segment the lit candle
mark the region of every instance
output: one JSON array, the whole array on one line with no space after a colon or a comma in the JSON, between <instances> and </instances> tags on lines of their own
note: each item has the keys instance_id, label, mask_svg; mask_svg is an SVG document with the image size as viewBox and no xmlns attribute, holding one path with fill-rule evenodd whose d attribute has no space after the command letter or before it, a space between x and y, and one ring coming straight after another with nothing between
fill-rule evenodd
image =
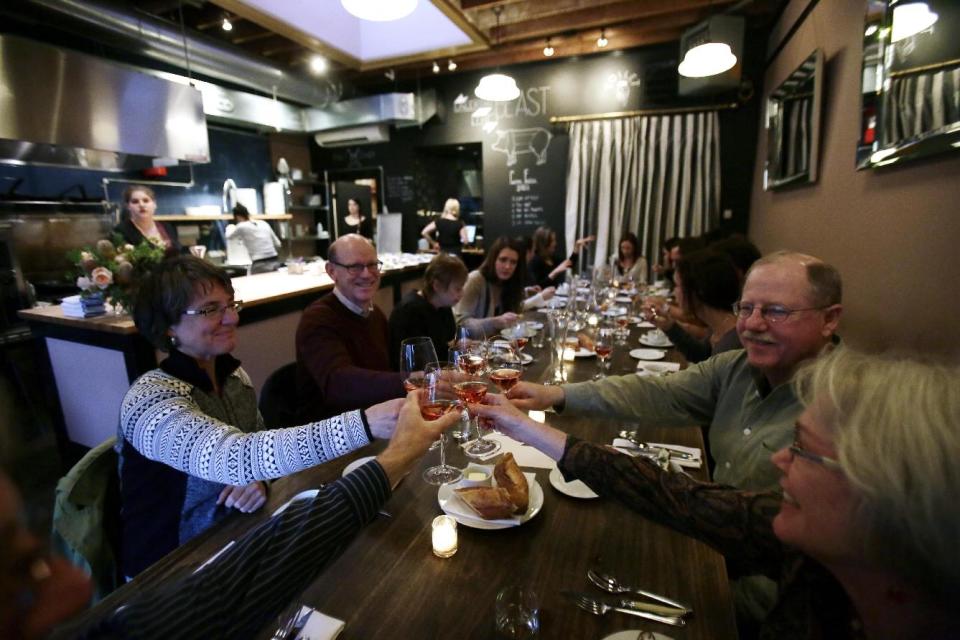
<instances>
[{"instance_id":1,"label":"lit candle","mask_svg":"<svg viewBox=\"0 0 960 640\"><path fill-rule=\"evenodd\" d=\"M446 558L450 557L456 553L458 546L456 522L452 517L445 515L440 515L435 518L432 523L432 542L433 552L437 557Z\"/></svg>"}]
</instances>

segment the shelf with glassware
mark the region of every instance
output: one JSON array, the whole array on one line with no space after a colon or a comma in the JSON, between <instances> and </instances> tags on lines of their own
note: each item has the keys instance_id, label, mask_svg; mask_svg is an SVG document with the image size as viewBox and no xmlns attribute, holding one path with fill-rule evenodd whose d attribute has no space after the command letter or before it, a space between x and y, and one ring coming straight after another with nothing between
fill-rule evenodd
<instances>
[{"instance_id":1,"label":"shelf with glassware","mask_svg":"<svg viewBox=\"0 0 960 640\"><path fill-rule=\"evenodd\" d=\"M291 231L291 240L299 243L309 241L314 242L314 254L322 257L326 256L330 241L329 230L329 194L327 182L323 180L305 179L291 180L291 203L287 208L295 217Z\"/></svg>"}]
</instances>

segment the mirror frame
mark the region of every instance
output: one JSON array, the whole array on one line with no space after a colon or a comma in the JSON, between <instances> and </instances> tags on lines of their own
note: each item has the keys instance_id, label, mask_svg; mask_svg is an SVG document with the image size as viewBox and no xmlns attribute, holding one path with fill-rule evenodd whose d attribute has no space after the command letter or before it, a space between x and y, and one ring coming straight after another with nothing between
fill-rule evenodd
<instances>
[{"instance_id":1,"label":"mirror frame","mask_svg":"<svg viewBox=\"0 0 960 640\"><path fill-rule=\"evenodd\" d=\"M823 54L821 49L816 49L775 89L767 96L764 116L767 133L767 155L764 168L764 190L769 191L816 182L818 175L821 117L823 98L824 72ZM785 103L804 97L812 97L808 119L808 160L806 169L790 175L784 175L781 170L782 164L780 157L787 127L784 121ZM795 87L799 85L806 85L811 77L813 82L812 93L797 94Z\"/></svg>"},{"instance_id":2,"label":"mirror frame","mask_svg":"<svg viewBox=\"0 0 960 640\"><path fill-rule=\"evenodd\" d=\"M960 119L913 136L902 138L891 144L881 145L884 138L882 124L885 120L883 110L885 93L890 91L892 78L957 67L957 60L949 60L933 65L924 65L911 69L891 71L895 45L889 40L892 29L894 0L868 0L864 24L863 47L863 63L861 73L861 124L856 153L856 165L858 170L879 168L904 160L912 160L957 151L960 147Z\"/></svg>"}]
</instances>

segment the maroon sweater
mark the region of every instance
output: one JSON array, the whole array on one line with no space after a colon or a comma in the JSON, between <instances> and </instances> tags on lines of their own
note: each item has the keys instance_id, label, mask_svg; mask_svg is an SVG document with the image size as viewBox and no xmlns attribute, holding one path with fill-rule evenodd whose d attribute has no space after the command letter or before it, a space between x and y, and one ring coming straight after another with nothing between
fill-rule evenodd
<instances>
[{"instance_id":1,"label":"maroon sweater","mask_svg":"<svg viewBox=\"0 0 960 640\"><path fill-rule=\"evenodd\" d=\"M335 415L349 409L363 409L386 400L404 396L400 372L391 371L388 353L388 323L383 312L377 307L365 318L354 313L344 306L336 296L331 293L320 298L305 309L299 323L296 336L298 398L301 421L311 421Z\"/></svg>"}]
</instances>

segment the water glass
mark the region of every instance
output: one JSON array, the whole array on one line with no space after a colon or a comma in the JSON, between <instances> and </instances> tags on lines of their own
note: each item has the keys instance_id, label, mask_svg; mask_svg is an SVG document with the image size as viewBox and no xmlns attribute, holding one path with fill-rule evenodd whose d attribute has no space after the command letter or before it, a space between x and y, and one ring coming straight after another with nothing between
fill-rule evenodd
<instances>
[{"instance_id":1,"label":"water glass","mask_svg":"<svg viewBox=\"0 0 960 640\"><path fill-rule=\"evenodd\" d=\"M505 638L514 640L537 638L540 624L539 617L539 599L536 593L528 587L512 585L504 588L499 591L496 598L495 613L496 630L499 638Z\"/></svg>"}]
</instances>

